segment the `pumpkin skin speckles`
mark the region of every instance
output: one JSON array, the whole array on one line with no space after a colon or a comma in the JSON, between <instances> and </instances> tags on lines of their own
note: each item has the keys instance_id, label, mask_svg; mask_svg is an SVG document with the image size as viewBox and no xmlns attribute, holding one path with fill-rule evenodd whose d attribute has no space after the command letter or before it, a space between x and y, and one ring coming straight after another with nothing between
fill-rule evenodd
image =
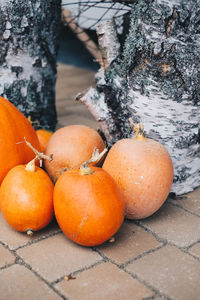
<instances>
[{"instance_id":1,"label":"pumpkin skin speckles","mask_svg":"<svg viewBox=\"0 0 200 300\"><path fill-rule=\"evenodd\" d=\"M102 139L98 133L93 129L87 126L79 125L70 125L72 126L67 126L60 129L55 132L50 139L47 145L45 152L46 155L53 155L53 162L45 161L45 168L54 183L62 173L62 169L63 170L74 168L80 168L81 164L90 158L95 147L101 152L105 147L104 143Z\"/></svg>"},{"instance_id":2,"label":"pumpkin skin speckles","mask_svg":"<svg viewBox=\"0 0 200 300\"><path fill-rule=\"evenodd\" d=\"M79 169L70 170L62 174L56 183L54 191L54 205L55 215L59 225L68 238L81 245L88 246L95 246L103 243L113 236L122 224L124 217L124 205L120 191L117 185L110 175L100 168L95 167L91 167L92 173L84 176Z\"/></svg>"},{"instance_id":3,"label":"pumpkin skin speckles","mask_svg":"<svg viewBox=\"0 0 200 300\"><path fill-rule=\"evenodd\" d=\"M112 147L107 156L103 165L103 169L105 170L114 178L121 190L125 201L125 209L126 217L130 219L140 219L145 218L151 215L160 208L168 196L173 180L173 167L171 158L165 147L158 142L144 137L142 138L137 136L133 139L124 139L119 141Z\"/></svg>"}]
</instances>

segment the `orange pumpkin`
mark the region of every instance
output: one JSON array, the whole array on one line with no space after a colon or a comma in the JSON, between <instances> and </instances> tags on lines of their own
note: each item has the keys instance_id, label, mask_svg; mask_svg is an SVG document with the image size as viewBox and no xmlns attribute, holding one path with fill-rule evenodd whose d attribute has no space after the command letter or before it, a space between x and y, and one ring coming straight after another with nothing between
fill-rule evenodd
<instances>
[{"instance_id":1,"label":"orange pumpkin","mask_svg":"<svg viewBox=\"0 0 200 300\"><path fill-rule=\"evenodd\" d=\"M46 160L44 163L45 168L47 172L54 182L55 182L61 174L63 170L74 168L79 168L82 163L90 158L94 147L98 148L101 152L105 147L104 142L98 133L93 129L89 127L81 125L70 125L62 128L56 131L51 137L47 145L45 152L46 155L53 155L53 161L50 162Z\"/></svg>"},{"instance_id":2,"label":"orange pumpkin","mask_svg":"<svg viewBox=\"0 0 200 300\"><path fill-rule=\"evenodd\" d=\"M52 182L45 171L35 165L35 160L33 160L26 165L20 165L16 166L9 171L3 181L0 190L1 210L4 217L8 224L18 231L25 232L31 234L35 231L39 230L48 225L52 218L53 214L53 191L54 187Z\"/></svg>"},{"instance_id":3,"label":"orange pumpkin","mask_svg":"<svg viewBox=\"0 0 200 300\"><path fill-rule=\"evenodd\" d=\"M110 150L104 162L103 167L116 181L122 192L125 202L125 209L126 217L130 219L138 219L145 218L151 215L160 208L168 196L173 180L173 168L172 161L168 152L162 144L151 139L145 138L142 125L141 124L136 127L136 136L134 139L130 138L119 140Z\"/></svg>"},{"instance_id":4,"label":"orange pumpkin","mask_svg":"<svg viewBox=\"0 0 200 300\"><path fill-rule=\"evenodd\" d=\"M53 132L43 129L40 129L36 130L37 135L40 143L41 151L42 152L44 152L46 148L48 142L53 133Z\"/></svg>"},{"instance_id":5,"label":"orange pumpkin","mask_svg":"<svg viewBox=\"0 0 200 300\"><path fill-rule=\"evenodd\" d=\"M114 235L122 224L124 217L124 205L120 191L116 183L108 173L100 168L83 166L79 169L75 169L67 171L60 176L55 185L54 194L54 209L56 218L62 230L69 239L81 245L88 246L93 246L98 245L104 242Z\"/></svg>"},{"instance_id":6,"label":"orange pumpkin","mask_svg":"<svg viewBox=\"0 0 200 300\"><path fill-rule=\"evenodd\" d=\"M27 147L24 141L24 137L38 150L40 151L40 146L38 138L34 129L30 123L22 113L10 102L2 97L0 97L0 184L7 173L11 168L19 164L24 164L30 161L34 156L32 150Z\"/></svg>"}]
</instances>

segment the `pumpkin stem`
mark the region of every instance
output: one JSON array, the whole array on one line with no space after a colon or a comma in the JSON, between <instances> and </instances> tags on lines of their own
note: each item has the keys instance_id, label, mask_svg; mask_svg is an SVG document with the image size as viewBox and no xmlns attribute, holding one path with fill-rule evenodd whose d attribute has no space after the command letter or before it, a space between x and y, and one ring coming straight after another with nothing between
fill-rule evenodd
<instances>
[{"instance_id":1,"label":"pumpkin stem","mask_svg":"<svg viewBox=\"0 0 200 300\"><path fill-rule=\"evenodd\" d=\"M31 125L36 124L40 127L41 127L40 124L40 122L38 120L32 121L30 114L27 118L28 120L31 124Z\"/></svg>"},{"instance_id":2,"label":"pumpkin stem","mask_svg":"<svg viewBox=\"0 0 200 300\"><path fill-rule=\"evenodd\" d=\"M133 120L131 119L133 118L129 118L129 120L130 124L133 129L135 133L136 134L135 139L141 141L146 141L145 133L144 132L144 128L142 123L134 124Z\"/></svg>"},{"instance_id":3,"label":"pumpkin stem","mask_svg":"<svg viewBox=\"0 0 200 300\"><path fill-rule=\"evenodd\" d=\"M106 147L100 154L99 151L99 150L95 148L97 147L95 147L92 154L92 157L81 165L80 170L80 174L83 175L88 175L93 173L94 171L89 167L90 166L88 165L92 163L93 165L99 162L103 157L107 151Z\"/></svg>"},{"instance_id":4,"label":"pumpkin stem","mask_svg":"<svg viewBox=\"0 0 200 300\"><path fill-rule=\"evenodd\" d=\"M36 156L35 158L28 163L25 168L25 170L29 171L30 172L35 172L35 168L36 170L35 166L35 162L37 158Z\"/></svg>"},{"instance_id":5,"label":"pumpkin stem","mask_svg":"<svg viewBox=\"0 0 200 300\"><path fill-rule=\"evenodd\" d=\"M53 155L52 154L49 156L45 155L44 153L40 152L34 148L31 144L31 143L28 142L25 137L24 138L26 145L32 149L36 156L34 159L34 164L35 162L35 161L37 158L40 162L40 167L42 167L42 159L46 159L50 161L54 160L53 159Z\"/></svg>"},{"instance_id":6,"label":"pumpkin stem","mask_svg":"<svg viewBox=\"0 0 200 300\"><path fill-rule=\"evenodd\" d=\"M35 232L31 229L27 229L26 232L26 233L28 236L32 236L34 233Z\"/></svg>"}]
</instances>

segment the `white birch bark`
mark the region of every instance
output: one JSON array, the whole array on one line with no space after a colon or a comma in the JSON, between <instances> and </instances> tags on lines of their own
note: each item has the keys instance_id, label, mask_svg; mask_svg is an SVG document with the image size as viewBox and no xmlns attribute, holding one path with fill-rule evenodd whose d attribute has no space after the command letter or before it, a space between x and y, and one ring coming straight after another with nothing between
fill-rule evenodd
<instances>
[{"instance_id":1,"label":"white birch bark","mask_svg":"<svg viewBox=\"0 0 200 300\"><path fill-rule=\"evenodd\" d=\"M114 58L104 69L99 71L96 76L97 82L96 89L91 88L81 99L88 107L98 121L107 140L109 147L120 138L132 136L128 120L129 116L136 122L143 122L147 136L161 142L168 150L172 158L174 166L174 182L171 191L179 195L189 192L200 185L200 75L200 11L195 0L188 1L184 0L163 0L147 1L141 0L133 4L130 27L122 52ZM109 38L109 31L105 30L104 39L112 41L112 49L114 40Z\"/></svg>"},{"instance_id":2,"label":"white birch bark","mask_svg":"<svg viewBox=\"0 0 200 300\"><path fill-rule=\"evenodd\" d=\"M59 26L61 17L61 1L57 0L44 1L40 0L0 0L0 91L0 95L6 98L12 102L27 116L31 116L32 121L38 120L42 127L53 130L56 124L55 93L56 69L56 58L58 43Z\"/></svg>"}]
</instances>

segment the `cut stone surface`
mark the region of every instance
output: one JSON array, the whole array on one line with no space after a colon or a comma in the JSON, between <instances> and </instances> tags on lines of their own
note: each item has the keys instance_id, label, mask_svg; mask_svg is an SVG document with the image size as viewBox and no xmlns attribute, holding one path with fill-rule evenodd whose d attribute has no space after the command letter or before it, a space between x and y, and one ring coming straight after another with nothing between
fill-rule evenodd
<instances>
[{"instance_id":1,"label":"cut stone surface","mask_svg":"<svg viewBox=\"0 0 200 300\"><path fill-rule=\"evenodd\" d=\"M150 217L141 221L141 224L146 225L144 226L156 233L160 238L165 239L170 242L180 247L186 247L196 242L200 239L200 218L189 213L178 207L174 206L169 203L165 203L160 210Z\"/></svg>"},{"instance_id":2,"label":"cut stone surface","mask_svg":"<svg viewBox=\"0 0 200 300\"><path fill-rule=\"evenodd\" d=\"M40 300L38 299L47 300L58 300L63 298L58 295L41 280L36 276L28 269L21 265L14 265L1 271L0 272L0 299L3 300L15 300L13 299L20 300Z\"/></svg>"},{"instance_id":3,"label":"cut stone surface","mask_svg":"<svg viewBox=\"0 0 200 300\"><path fill-rule=\"evenodd\" d=\"M178 200L174 199L170 199L170 202L174 203L182 207L187 210L200 216L200 188L197 189L191 193L189 193L185 195L179 199Z\"/></svg>"},{"instance_id":4,"label":"cut stone surface","mask_svg":"<svg viewBox=\"0 0 200 300\"><path fill-rule=\"evenodd\" d=\"M51 282L56 280L65 275L93 264L103 259L98 254L91 249L77 245L69 240L62 233L57 235L41 241L37 244L33 244L25 248L20 248L17 252L24 260L27 263L40 275L47 280Z\"/></svg>"},{"instance_id":5,"label":"cut stone surface","mask_svg":"<svg viewBox=\"0 0 200 300\"><path fill-rule=\"evenodd\" d=\"M199 242L193 246L191 248L190 247L188 251L190 251L188 252L194 255L200 259L200 242Z\"/></svg>"},{"instance_id":6,"label":"cut stone surface","mask_svg":"<svg viewBox=\"0 0 200 300\"><path fill-rule=\"evenodd\" d=\"M103 300L107 299L112 300L128 300L132 299L136 300L140 300L146 297L151 297L154 293L135 279L134 279L128 274L121 270L116 266L110 263L102 263L82 273L76 274L76 279L68 281L64 280L56 285L56 288L69 299L78 300L86 299L89 300L95 300L93 299Z\"/></svg>"},{"instance_id":7,"label":"cut stone surface","mask_svg":"<svg viewBox=\"0 0 200 300\"><path fill-rule=\"evenodd\" d=\"M200 263L196 259L185 253L173 246L167 246L163 248L142 258L135 261L126 267L126 269L136 275L140 278L146 281L146 282L160 291L165 295L174 299L178 300L199 299L200 291Z\"/></svg>"},{"instance_id":8,"label":"cut stone surface","mask_svg":"<svg viewBox=\"0 0 200 300\"><path fill-rule=\"evenodd\" d=\"M112 243L108 242L102 245L97 248L103 254L118 264L122 264L131 259L145 252L158 247L161 245L153 236L153 235L147 232L143 229L133 224L126 222L122 226L118 232L115 236L115 241Z\"/></svg>"},{"instance_id":9,"label":"cut stone surface","mask_svg":"<svg viewBox=\"0 0 200 300\"><path fill-rule=\"evenodd\" d=\"M2 245L0 243L0 268L1 268L7 265L11 264L15 262L15 256L8 250Z\"/></svg>"},{"instance_id":10,"label":"cut stone surface","mask_svg":"<svg viewBox=\"0 0 200 300\"><path fill-rule=\"evenodd\" d=\"M61 231L60 230L56 222L53 221L51 224L42 230L34 233L33 236L28 236L24 233L18 232L8 225L4 219L1 213L0 214L0 241L1 241L7 245L8 245L10 249L15 249L21 246L23 246L30 242L31 242L49 234L54 232Z\"/></svg>"},{"instance_id":11,"label":"cut stone surface","mask_svg":"<svg viewBox=\"0 0 200 300\"><path fill-rule=\"evenodd\" d=\"M60 64L58 64L58 78L56 84L56 103L57 107L58 121L57 128L58 128L75 124L80 124L84 125L89 126L95 129L99 127L99 125L86 107L80 102L74 100L76 95L84 90L86 90L90 85L94 85L94 72Z\"/></svg>"}]
</instances>

